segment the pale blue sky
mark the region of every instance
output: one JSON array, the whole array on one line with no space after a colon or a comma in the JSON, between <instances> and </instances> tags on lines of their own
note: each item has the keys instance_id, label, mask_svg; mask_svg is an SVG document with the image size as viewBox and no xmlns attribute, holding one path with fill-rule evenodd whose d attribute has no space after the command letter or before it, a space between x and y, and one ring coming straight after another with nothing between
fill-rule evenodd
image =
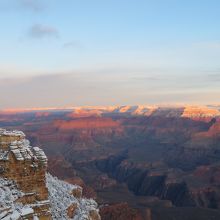
<instances>
[{"instance_id":1,"label":"pale blue sky","mask_svg":"<svg viewBox=\"0 0 220 220\"><path fill-rule=\"evenodd\" d=\"M23 97L19 103L2 102L0 107L18 107L74 105L127 104L164 103L185 102L196 103L219 102L220 96L220 38L220 0L214 0L66 0L0 0L0 80L11 95L16 94ZM53 74L48 83L48 91L43 99L32 99L38 95L33 88L38 86L40 91L42 85L40 80L48 79L49 75ZM22 80L36 86L25 89L28 85L22 84L24 89L20 89ZM50 85L52 77L61 91ZM85 94L93 94L92 100ZM79 93L75 92L76 87Z\"/></svg>"}]
</instances>

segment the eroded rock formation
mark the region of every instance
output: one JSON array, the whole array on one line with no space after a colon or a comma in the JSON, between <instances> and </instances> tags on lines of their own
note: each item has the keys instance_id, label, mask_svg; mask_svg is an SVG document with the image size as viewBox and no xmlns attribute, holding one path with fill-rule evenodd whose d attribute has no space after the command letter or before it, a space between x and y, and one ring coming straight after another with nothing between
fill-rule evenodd
<instances>
[{"instance_id":1,"label":"eroded rock formation","mask_svg":"<svg viewBox=\"0 0 220 220\"><path fill-rule=\"evenodd\" d=\"M47 165L47 157L41 149L37 147L30 147L29 141L25 139L24 133L17 131L9 132L5 130L0 130L0 159L1 177L14 182L22 193L15 201L24 205L28 205L29 211L27 212L28 218L35 216L37 216L41 219L51 219L50 207L50 203L48 199L48 190L45 183L45 177ZM12 215L16 211L10 210Z\"/></svg>"},{"instance_id":2,"label":"eroded rock formation","mask_svg":"<svg viewBox=\"0 0 220 220\"><path fill-rule=\"evenodd\" d=\"M46 173L47 165L47 158L43 150L38 147L31 147L29 142L25 137L24 133L19 131L14 131L10 132L2 129L0 131L0 219L9 220L31 219L36 220L64 219L85 220L99 220L100 218L96 202L92 200L82 198L82 188L59 180Z\"/></svg>"}]
</instances>

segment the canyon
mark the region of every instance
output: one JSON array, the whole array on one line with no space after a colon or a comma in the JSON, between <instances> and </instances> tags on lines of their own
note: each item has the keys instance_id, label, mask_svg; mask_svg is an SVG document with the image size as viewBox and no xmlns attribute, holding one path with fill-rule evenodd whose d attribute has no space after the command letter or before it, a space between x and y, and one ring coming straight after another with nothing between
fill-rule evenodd
<instances>
[{"instance_id":1,"label":"canyon","mask_svg":"<svg viewBox=\"0 0 220 220\"><path fill-rule=\"evenodd\" d=\"M209 220L211 215L213 219L220 219L220 111L220 106L118 106L100 107L76 107L64 109L41 109L5 110L0 112L0 127L11 129L23 130L34 145L42 147L48 158L48 168L50 173L72 184L80 185L83 189L83 196L96 199L100 206L100 214L103 220L118 219L123 220L128 219L163 220L170 219Z\"/></svg>"}]
</instances>

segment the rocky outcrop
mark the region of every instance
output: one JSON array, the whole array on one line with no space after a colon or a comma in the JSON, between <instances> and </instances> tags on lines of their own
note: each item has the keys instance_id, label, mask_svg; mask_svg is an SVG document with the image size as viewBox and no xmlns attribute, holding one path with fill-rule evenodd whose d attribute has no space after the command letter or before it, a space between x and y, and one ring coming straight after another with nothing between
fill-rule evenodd
<instances>
[{"instance_id":1,"label":"rocky outcrop","mask_svg":"<svg viewBox=\"0 0 220 220\"><path fill-rule=\"evenodd\" d=\"M54 177L49 174L47 174L47 186L49 190L49 199L51 204L51 208L52 218L55 220L65 219L82 220L100 220L99 211L97 208L97 203L92 199L86 199L81 197L82 189L81 187L74 185L68 183L60 180L55 177Z\"/></svg>"},{"instance_id":2,"label":"rocky outcrop","mask_svg":"<svg viewBox=\"0 0 220 220\"><path fill-rule=\"evenodd\" d=\"M37 147L31 147L28 140L26 140L23 132L15 131L10 132L5 130L0 130L0 158L1 178L12 181L16 184L18 189L22 192L22 196L19 196L15 201L24 205L28 205L29 210L28 215L36 216L42 219L51 219L50 207L50 203L48 199L48 190L45 184L45 176L47 165L47 157L41 149ZM14 213L12 211L12 216Z\"/></svg>"},{"instance_id":3,"label":"rocky outcrop","mask_svg":"<svg viewBox=\"0 0 220 220\"><path fill-rule=\"evenodd\" d=\"M59 180L46 173L47 167L47 158L43 150L38 147L32 147L29 142L25 137L24 133L19 131L11 131L11 132L1 129L0 132L0 218L5 220L9 219L16 220L24 219L45 220L55 219L94 220L99 220L100 218L96 202L92 200L82 198L82 188Z\"/></svg>"}]
</instances>

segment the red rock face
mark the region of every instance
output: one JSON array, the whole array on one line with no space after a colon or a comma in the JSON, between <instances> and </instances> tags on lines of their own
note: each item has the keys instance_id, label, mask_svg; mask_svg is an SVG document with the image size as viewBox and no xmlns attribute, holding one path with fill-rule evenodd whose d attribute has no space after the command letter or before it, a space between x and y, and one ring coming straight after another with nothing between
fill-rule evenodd
<instances>
[{"instance_id":1,"label":"red rock face","mask_svg":"<svg viewBox=\"0 0 220 220\"><path fill-rule=\"evenodd\" d=\"M102 207L100 211L101 219L104 220L144 220L138 212L138 211L129 207L128 204L124 203L120 204L112 205ZM151 216L152 215L148 214L148 217L144 219L147 220L151 220Z\"/></svg>"},{"instance_id":2,"label":"red rock face","mask_svg":"<svg viewBox=\"0 0 220 220\"><path fill-rule=\"evenodd\" d=\"M72 120L64 121L55 121L54 123L54 127L59 129L62 130L82 129L84 128L88 129L91 128L95 129L96 128L110 128L119 127L120 124L117 122L109 118L99 118L93 117L95 118L84 118Z\"/></svg>"},{"instance_id":3,"label":"red rock face","mask_svg":"<svg viewBox=\"0 0 220 220\"><path fill-rule=\"evenodd\" d=\"M51 156L50 158L49 156L48 167L49 169L51 174L55 176L59 176L61 179L65 179L70 178L76 176L76 172L73 167L72 167L70 163L68 163L63 156Z\"/></svg>"},{"instance_id":4,"label":"red rock face","mask_svg":"<svg viewBox=\"0 0 220 220\"><path fill-rule=\"evenodd\" d=\"M217 119L214 124L210 127L208 131L202 132L196 134L195 137L200 138L209 138L216 137L220 136L220 120L218 119Z\"/></svg>"}]
</instances>

